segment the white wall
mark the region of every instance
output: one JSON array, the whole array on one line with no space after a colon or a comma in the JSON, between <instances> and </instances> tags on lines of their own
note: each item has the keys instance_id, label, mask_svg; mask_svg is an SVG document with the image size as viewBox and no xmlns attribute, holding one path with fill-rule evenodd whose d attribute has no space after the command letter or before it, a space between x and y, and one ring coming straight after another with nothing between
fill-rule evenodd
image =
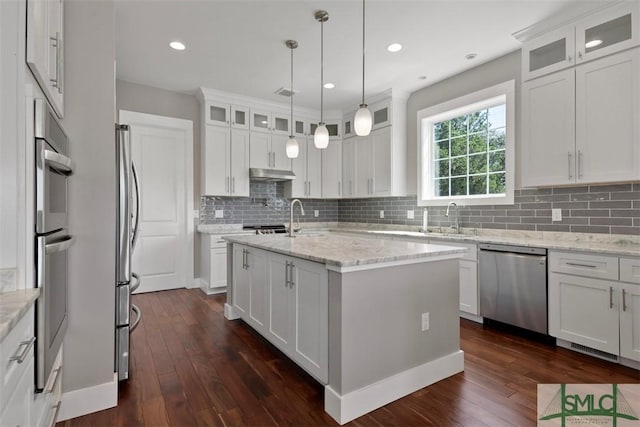
<instances>
[{"instance_id":1,"label":"white wall","mask_svg":"<svg viewBox=\"0 0 640 427\"><path fill-rule=\"evenodd\" d=\"M69 230L77 238L69 253L68 309L69 315L68 329L64 342L64 358L63 393L113 382L114 375L115 249L115 114L115 32L114 27L115 13L113 0L84 1L72 0L65 2L65 116L62 124L70 139L70 155L76 163L76 172L69 182Z\"/></svg>"},{"instance_id":2,"label":"white wall","mask_svg":"<svg viewBox=\"0 0 640 427\"><path fill-rule=\"evenodd\" d=\"M412 93L407 103L407 194L417 194L417 112L425 108L510 80L516 80L516 127L515 140L516 153L515 162L516 166L515 183L515 188L520 188L520 116L521 54L518 50L437 83Z\"/></svg>"}]
</instances>

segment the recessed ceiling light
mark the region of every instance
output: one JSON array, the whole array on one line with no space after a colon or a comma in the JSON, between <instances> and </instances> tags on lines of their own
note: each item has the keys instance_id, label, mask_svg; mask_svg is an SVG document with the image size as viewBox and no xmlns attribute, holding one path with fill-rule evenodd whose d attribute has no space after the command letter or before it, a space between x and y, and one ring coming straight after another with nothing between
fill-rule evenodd
<instances>
[{"instance_id":1,"label":"recessed ceiling light","mask_svg":"<svg viewBox=\"0 0 640 427\"><path fill-rule=\"evenodd\" d=\"M598 39L594 39L596 40L592 40L586 43L585 46L586 48L590 48L598 46L603 43L603 41Z\"/></svg>"},{"instance_id":2,"label":"recessed ceiling light","mask_svg":"<svg viewBox=\"0 0 640 427\"><path fill-rule=\"evenodd\" d=\"M476 53L470 53L466 55L465 54L465 59L470 60L476 59L477 55Z\"/></svg>"},{"instance_id":3,"label":"recessed ceiling light","mask_svg":"<svg viewBox=\"0 0 640 427\"><path fill-rule=\"evenodd\" d=\"M182 43L177 41L174 41L170 43L170 47L176 50L185 50L186 46Z\"/></svg>"},{"instance_id":4,"label":"recessed ceiling light","mask_svg":"<svg viewBox=\"0 0 640 427\"><path fill-rule=\"evenodd\" d=\"M328 82L324 84L323 87L327 89L331 89L335 88L335 84L331 83L332 82Z\"/></svg>"},{"instance_id":5,"label":"recessed ceiling light","mask_svg":"<svg viewBox=\"0 0 640 427\"><path fill-rule=\"evenodd\" d=\"M400 51L403 47L400 43L393 43L387 46L387 51L392 52L396 52Z\"/></svg>"},{"instance_id":6,"label":"recessed ceiling light","mask_svg":"<svg viewBox=\"0 0 640 427\"><path fill-rule=\"evenodd\" d=\"M422 80L426 80L427 78L427 76L423 75L419 76L418 75L418 79Z\"/></svg>"}]
</instances>

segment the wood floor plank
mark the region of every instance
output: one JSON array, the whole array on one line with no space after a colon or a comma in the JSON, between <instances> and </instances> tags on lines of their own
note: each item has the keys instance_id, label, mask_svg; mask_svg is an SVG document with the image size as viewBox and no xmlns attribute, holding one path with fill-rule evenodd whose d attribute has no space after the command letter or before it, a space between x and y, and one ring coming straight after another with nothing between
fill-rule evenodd
<instances>
[{"instance_id":1,"label":"wood floor plank","mask_svg":"<svg viewBox=\"0 0 640 427\"><path fill-rule=\"evenodd\" d=\"M181 289L135 295L133 300L143 311L142 322L132 335L130 380L119 384L119 406L57 424L67 427L104 426L334 426L338 425L324 410L324 388L266 340L241 321L229 321L224 318L225 295L207 296L198 289ZM460 345L465 353L465 371L404 397L355 420L347 425L362 427L395 426L480 427L536 426L537 383L640 383L640 372L606 361L488 327L466 320L460 320Z\"/></svg>"}]
</instances>

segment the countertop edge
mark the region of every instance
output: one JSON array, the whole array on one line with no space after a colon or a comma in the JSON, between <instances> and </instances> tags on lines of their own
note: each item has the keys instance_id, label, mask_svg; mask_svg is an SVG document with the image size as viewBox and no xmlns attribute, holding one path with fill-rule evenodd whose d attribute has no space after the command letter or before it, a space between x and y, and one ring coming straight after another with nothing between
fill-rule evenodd
<instances>
[{"instance_id":1,"label":"countertop edge","mask_svg":"<svg viewBox=\"0 0 640 427\"><path fill-rule=\"evenodd\" d=\"M34 303L40 295L40 288L30 288L21 290L13 291L0 294L0 343L5 339Z\"/></svg>"}]
</instances>

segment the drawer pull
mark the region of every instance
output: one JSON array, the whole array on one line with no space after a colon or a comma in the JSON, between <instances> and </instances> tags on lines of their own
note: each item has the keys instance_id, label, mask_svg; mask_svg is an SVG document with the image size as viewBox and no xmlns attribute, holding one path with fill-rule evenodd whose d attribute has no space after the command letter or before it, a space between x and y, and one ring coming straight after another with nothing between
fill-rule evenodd
<instances>
[{"instance_id":1,"label":"drawer pull","mask_svg":"<svg viewBox=\"0 0 640 427\"><path fill-rule=\"evenodd\" d=\"M566 262L566 265L579 267L592 268L596 268L597 266L595 265L578 263L568 262Z\"/></svg>"},{"instance_id":2,"label":"drawer pull","mask_svg":"<svg viewBox=\"0 0 640 427\"><path fill-rule=\"evenodd\" d=\"M613 287L610 287L609 292L610 300L610 304L609 302L610 309L613 308Z\"/></svg>"},{"instance_id":3,"label":"drawer pull","mask_svg":"<svg viewBox=\"0 0 640 427\"><path fill-rule=\"evenodd\" d=\"M23 363L27 356L36 339L34 335L30 340L21 342L19 347L20 349L20 346L24 346L22 351L19 355L17 351L9 360L10 362L15 360L19 364Z\"/></svg>"},{"instance_id":4,"label":"drawer pull","mask_svg":"<svg viewBox=\"0 0 640 427\"><path fill-rule=\"evenodd\" d=\"M56 372L55 377L50 388L44 393L49 394L53 393L56 387L60 377L61 369L62 371L62 366L61 366L54 372Z\"/></svg>"},{"instance_id":5,"label":"drawer pull","mask_svg":"<svg viewBox=\"0 0 640 427\"><path fill-rule=\"evenodd\" d=\"M623 312L626 311L627 308L626 303L626 293L625 289L622 289L622 304Z\"/></svg>"}]
</instances>

